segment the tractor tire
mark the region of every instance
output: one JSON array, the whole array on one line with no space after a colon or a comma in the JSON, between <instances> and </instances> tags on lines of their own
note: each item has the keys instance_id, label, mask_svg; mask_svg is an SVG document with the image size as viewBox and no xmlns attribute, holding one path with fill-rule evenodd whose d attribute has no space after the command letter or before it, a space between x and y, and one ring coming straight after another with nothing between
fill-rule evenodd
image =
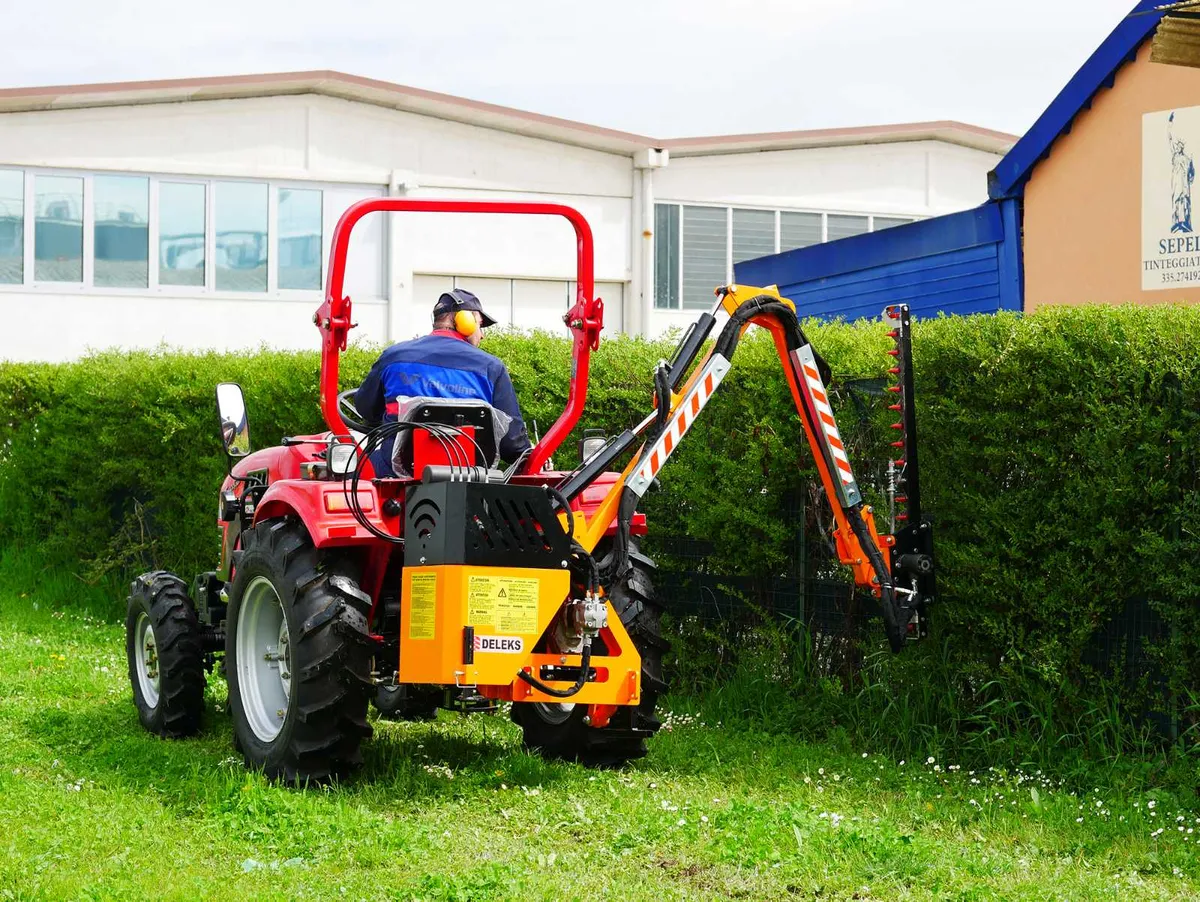
<instances>
[{"instance_id":1,"label":"tractor tire","mask_svg":"<svg viewBox=\"0 0 1200 902\"><path fill-rule=\"evenodd\" d=\"M261 769L268 778L296 784L323 782L346 775L361 764L360 743L373 732L367 721L367 704L375 688L371 676L374 645L368 630L369 597L358 586L356 569L345 556L317 551L303 526L287 519L263 522L243 534L243 547L230 592L227 635L226 666L235 743L249 768Z\"/></svg>"},{"instance_id":2,"label":"tractor tire","mask_svg":"<svg viewBox=\"0 0 1200 902\"><path fill-rule=\"evenodd\" d=\"M165 571L154 571L140 576L133 582L127 602L126 645L129 675L139 719L145 730L163 737L178 738L196 734L201 729L206 681L202 632L185 583L179 578Z\"/></svg>"},{"instance_id":3,"label":"tractor tire","mask_svg":"<svg viewBox=\"0 0 1200 902\"><path fill-rule=\"evenodd\" d=\"M444 694L442 690L407 684L400 684L393 686L379 686L374 699L374 704L383 719L395 721L431 721L435 719Z\"/></svg>"},{"instance_id":4,"label":"tractor tire","mask_svg":"<svg viewBox=\"0 0 1200 902\"><path fill-rule=\"evenodd\" d=\"M613 606L631 637L641 657L641 700L638 706L621 706L605 728L593 728L584 722L587 704L525 702L512 704L510 717L522 728L524 748L550 759L576 761L591 767L617 767L646 755L646 740L662 726L655 713L657 698L667 689L662 670L662 656L670 646L660 630L661 608L656 604L652 578L654 567L652 560L639 552L635 542L631 542L630 557L631 568L619 583L607 590Z\"/></svg>"}]
</instances>

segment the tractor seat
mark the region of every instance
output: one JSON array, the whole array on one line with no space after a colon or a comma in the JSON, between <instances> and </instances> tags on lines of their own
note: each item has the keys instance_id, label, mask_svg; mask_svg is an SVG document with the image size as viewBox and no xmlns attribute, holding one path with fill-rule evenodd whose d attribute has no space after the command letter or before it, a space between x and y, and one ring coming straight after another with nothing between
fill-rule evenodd
<instances>
[{"instance_id":1,"label":"tractor seat","mask_svg":"<svg viewBox=\"0 0 1200 902\"><path fill-rule=\"evenodd\" d=\"M392 455L393 469L398 476L420 476L418 470L429 464L444 464L494 467L498 462L498 434L504 414L483 401L463 401L421 397L404 400L399 403L398 420L420 424L437 424L459 428L473 437L473 443L459 436L448 436L447 441L457 441L467 447L467 460L444 447L443 443L426 435L424 439L417 439L413 432L405 431L397 436ZM415 450L428 459L414 461Z\"/></svg>"}]
</instances>

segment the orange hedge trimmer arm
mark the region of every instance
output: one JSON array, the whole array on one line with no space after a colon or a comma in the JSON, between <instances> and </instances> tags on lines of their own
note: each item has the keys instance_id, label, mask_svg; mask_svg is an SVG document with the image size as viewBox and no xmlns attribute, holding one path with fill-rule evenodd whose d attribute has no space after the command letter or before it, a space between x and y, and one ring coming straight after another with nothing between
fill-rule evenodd
<instances>
[{"instance_id":1,"label":"orange hedge trimmer arm","mask_svg":"<svg viewBox=\"0 0 1200 902\"><path fill-rule=\"evenodd\" d=\"M851 568L857 585L869 587L878 595L879 589L874 571L847 519L836 483L838 477L830 470L826 449L813 429L820 416L810 392L801 391L782 327L775 318L756 318L753 323L767 329L771 332L795 404L803 425L824 490L830 502L836 524L835 536L837 553L841 562ZM873 540L890 568L890 543L881 539L877 532L872 509L867 505L863 511L863 516ZM831 437L822 433L826 442Z\"/></svg>"}]
</instances>

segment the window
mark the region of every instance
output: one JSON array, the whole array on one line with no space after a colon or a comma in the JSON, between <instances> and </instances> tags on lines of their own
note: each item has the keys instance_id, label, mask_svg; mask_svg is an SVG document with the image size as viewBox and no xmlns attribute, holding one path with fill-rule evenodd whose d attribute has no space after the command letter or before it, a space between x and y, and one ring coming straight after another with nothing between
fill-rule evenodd
<instances>
[{"instance_id":1,"label":"window","mask_svg":"<svg viewBox=\"0 0 1200 902\"><path fill-rule=\"evenodd\" d=\"M22 171L0 170L0 284L22 284L24 280L24 175Z\"/></svg>"},{"instance_id":2,"label":"window","mask_svg":"<svg viewBox=\"0 0 1200 902\"><path fill-rule=\"evenodd\" d=\"M770 210L735 209L732 212L732 263L737 263L775 253L775 212Z\"/></svg>"},{"instance_id":3,"label":"window","mask_svg":"<svg viewBox=\"0 0 1200 902\"><path fill-rule=\"evenodd\" d=\"M277 234L278 284L280 289L320 290L322 286L321 278L322 246L322 192L318 190L303 190L280 187L278 191L278 217Z\"/></svg>"},{"instance_id":4,"label":"window","mask_svg":"<svg viewBox=\"0 0 1200 902\"><path fill-rule=\"evenodd\" d=\"M654 262L654 305L656 309L708 309L713 304L713 288L732 280L734 264L780 252L792 250L916 221L912 218L856 215L660 203L655 205Z\"/></svg>"},{"instance_id":5,"label":"window","mask_svg":"<svg viewBox=\"0 0 1200 902\"><path fill-rule=\"evenodd\" d=\"M82 283L83 278L83 181L82 177L48 176L38 175L35 180L35 232L34 241L35 266L34 281Z\"/></svg>"},{"instance_id":6,"label":"window","mask_svg":"<svg viewBox=\"0 0 1200 902\"><path fill-rule=\"evenodd\" d=\"M687 309L709 309L714 303L714 289L727 281L727 208L684 206L682 210L682 308Z\"/></svg>"},{"instance_id":7,"label":"window","mask_svg":"<svg viewBox=\"0 0 1200 902\"><path fill-rule=\"evenodd\" d=\"M322 292L328 235L346 208L364 198L385 196L386 190L377 185L282 186L276 183L149 175L20 170L0 167L0 290L45 285L50 292L70 283L97 294L114 289L170 294L177 289L239 293ZM387 216L375 213L355 227L346 256L345 290L359 300L386 299Z\"/></svg>"},{"instance_id":8,"label":"window","mask_svg":"<svg viewBox=\"0 0 1200 902\"><path fill-rule=\"evenodd\" d=\"M158 240L158 281L160 285L201 287L205 285L205 251L206 214L205 185L197 183L160 182L159 187L158 210L159 235Z\"/></svg>"},{"instance_id":9,"label":"window","mask_svg":"<svg viewBox=\"0 0 1200 902\"><path fill-rule=\"evenodd\" d=\"M94 238L94 267L93 284L99 287L148 288L148 263L149 179L137 177L96 175L93 180Z\"/></svg>"},{"instance_id":10,"label":"window","mask_svg":"<svg viewBox=\"0 0 1200 902\"><path fill-rule=\"evenodd\" d=\"M780 252L811 246L823 242L823 214L783 211L780 215Z\"/></svg>"},{"instance_id":11,"label":"window","mask_svg":"<svg viewBox=\"0 0 1200 902\"><path fill-rule=\"evenodd\" d=\"M675 205L658 204L655 208L655 253L654 272L655 282L654 303L656 308L672 308L677 306L679 294L679 250L680 208Z\"/></svg>"},{"instance_id":12,"label":"window","mask_svg":"<svg viewBox=\"0 0 1200 902\"><path fill-rule=\"evenodd\" d=\"M380 211L366 216L357 223L351 235L347 254L344 292L356 301L368 298L379 299L387 297L387 289L384 264L387 256L386 230L390 216ZM326 232L331 232L337 221L349 206L368 197L385 196L383 189L358 186L339 186L325 189L323 193L323 213L325 217Z\"/></svg>"},{"instance_id":13,"label":"window","mask_svg":"<svg viewBox=\"0 0 1200 902\"><path fill-rule=\"evenodd\" d=\"M266 292L267 283L268 186L264 183L240 182L216 182L214 203L216 241L215 286L218 291Z\"/></svg>"},{"instance_id":14,"label":"window","mask_svg":"<svg viewBox=\"0 0 1200 902\"><path fill-rule=\"evenodd\" d=\"M865 216L854 216L829 214L827 218L827 240L832 241L867 233L870 229L870 219Z\"/></svg>"}]
</instances>

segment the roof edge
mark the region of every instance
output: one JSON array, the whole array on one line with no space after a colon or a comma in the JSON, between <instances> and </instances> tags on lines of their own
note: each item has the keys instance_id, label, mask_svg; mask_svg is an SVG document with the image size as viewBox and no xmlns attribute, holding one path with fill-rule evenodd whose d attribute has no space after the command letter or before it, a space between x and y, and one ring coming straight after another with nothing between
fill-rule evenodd
<instances>
[{"instance_id":1,"label":"roof edge","mask_svg":"<svg viewBox=\"0 0 1200 902\"><path fill-rule=\"evenodd\" d=\"M940 121L758 133L668 138L647 136L333 70L301 71L87 84L0 88L0 112L25 112L302 94L311 93L510 131L609 152L630 153L649 147L664 148L680 156L691 156L870 143L882 143L934 139L1000 154L1010 149L1017 140L1016 136L956 121Z\"/></svg>"},{"instance_id":2,"label":"roof edge","mask_svg":"<svg viewBox=\"0 0 1200 902\"><path fill-rule=\"evenodd\" d=\"M1103 88L1112 86L1118 71L1135 58L1140 47L1152 34L1166 11L1162 7L1163 0L1140 0L1129 14L1125 16L1058 94L1029 130L1017 142L988 176L989 197L997 200L1021 195L1033 169L1050 151L1052 146L1062 134L1068 131L1077 116Z\"/></svg>"}]
</instances>

